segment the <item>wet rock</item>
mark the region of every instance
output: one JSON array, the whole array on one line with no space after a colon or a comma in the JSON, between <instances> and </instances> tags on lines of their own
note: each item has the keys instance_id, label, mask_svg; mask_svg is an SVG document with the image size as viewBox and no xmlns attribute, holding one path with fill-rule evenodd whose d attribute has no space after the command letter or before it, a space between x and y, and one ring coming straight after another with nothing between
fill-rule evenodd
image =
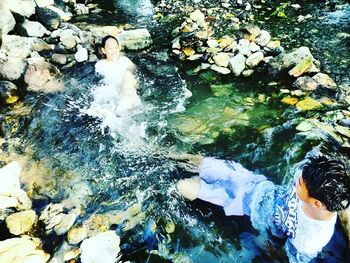
<instances>
[{"instance_id":1,"label":"wet rock","mask_svg":"<svg viewBox=\"0 0 350 263\"><path fill-rule=\"evenodd\" d=\"M297 109L301 111L304 111L313 110L321 107L322 105L321 103L313 99L313 98L308 97L303 100L299 101L296 105Z\"/></svg>"},{"instance_id":2,"label":"wet rock","mask_svg":"<svg viewBox=\"0 0 350 263\"><path fill-rule=\"evenodd\" d=\"M36 243L25 237L20 238L13 238L2 241L0 241L0 262L12 263L27 262L44 263L48 260L43 250L37 248Z\"/></svg>"},{"instance_id":3,"label":"wet rock","mask_svg":"<svg viewBox=\"0 0 350 263\"><path fill-rule=\"evenodd\" d=\"M312 59L310 58L305 58L301 61L287 73L290 73L288 74L294 77L298 77L305 73L306 72L308 72L311 68L313 64L312 63Z\"/></svg>"},{"instance_id":4,"label":"wet rock","mask_svg":"<svg viewBox=\"0 0 350 263\"><path fill-rule=\"evenodd\" d=\"M317 89L318 83L312 78L308 76L304 76L296 79L296 80L293 84L293 86L299 89L307 91L312 91Z\"/></svg>"},{"instance_id":5,"label":"wet rock","mask_svg":"<svg viewBox=\"0 0 350 263\"><path fill-rule=\"evenodd\" d=\"M60 16L57 12L52 11L52 10L45 7L46 8L37 7L35 12L39 22L44 25L47 29L52 31L58 28L62 21L61 17Z\"/></svg>"},{"instance_id":6,"label":"wet rock","mask_svg":"<svg viewBox=\"0 0 350 263\"><path fill-rule=\"evenodd\" d=\"M19 97L17 86L11 82L7 81L0 81L0 103L1 103L11 104L17 101Z\"/></svg>"},{"instance_id":7,"label":"wet rock","mask_svg":"<svg viewBox=\"0 0 350 263\"><path fill-rule=\"evenodd\" d=\"M70 250L64 254L63 259L66 262L72 260L76 258L80 255L81 252L79 248L75 248L75 249Z\"/></svg>"},{"instance_id":8,"label":"wet rock","mask_svg":"<svg viewBox=\"0 0 350 263\"><path fill-rule=\"evenodd\" d=\"M350 138L350 129L344 126L339 125L335 125L335 127L334 127L336 131L342 135L347 137Z\"/></svg>"},{"instance_id":9,"label":"wet rock","mask_svg":"<svg viewBox=\"0 0 350 263\"><path fill-rule=\"evenodd\" d=\"M259 52L254 53L249 56L246 60L246 65L249 67L254 67L258 65L264 58L264 54L263 53L259 51Z\"/></svg>"},{"instance_id":10,"label":"wet rock","mask_svg":"<svg viewBox=\"0 0 350 263\"><path fill-rule=\"evenodd\" d=\"M252 69L247 69L243 71L242 74L244 77L248 77L252 75L254 72L254 70Z\"/></svg>"},{"instance_id":11,"label":"wet rock","mask_svg":"<svg viewBox=\"0 0 350 263\"><path fill-rule=\"evenodd\" d=\"M34 38L22 37L14 35L5 35L7 36L3 36L2 41L1 49L8 55L6 56L21 58L27 58L33 50L32 46L33 44Z\"/></svg>"},{"instance_id":12,"label":"wet rock","mask_svg":"<svg viewBox=\"0 0 350 263\"><path fill-rule=\"evenodd\" d=\"M210 86L211 90L216 97L229 96L233 91L233 89L232 84L227 84L225 85L212 85Z\"/></svg>"},{"instance_id":13,"label":"wet rock","mask_svg":"<svg viewBox=\"0 0 350 263\"><path fill-rule=\"evenodd\" d=\"M3 2L0 2L0 11L1 15L0 24L0 35L6 35L15 28L16 22L11 12L5 5Z\"/></svg>"},{"instance_id":14,"label":"wet rock","mask_svg":"<svg viewBox=\"0 0 350 263\"><path fill-rule=\"evenodd\" d=\"M214 61L217 66L222 67L228 67L230 59L230 56L226 53L219 53L215 55L214 54L213 59Z\"/></svg>"},{"instance_id":15,"label":"wet rock","mask_svg":"<svg viewBox=\"0 0 350 263\"><path fill-rule=\"evenodd\" d=\"M221 67L216 65L211 65L210 68L215 71L221 74L225 75L231 73L231 70L225 67Z\"/></svg>"},{"instance_id":16,"label":"wet rock","mask_svg":"<svg viewBox=\"0 0 350 263\"><path fill-rule=\"evenodd\" d=\"M67 239L69 243L74 245L79 243L87 237L87 229L84 227L76 227L78 228L73 228L69 230L67 237Z\"/></svg>"},{"instance_id":17,"label":"wet rock","mask_svg":"<svg viewBox=\"0 0 350 263\"><path fill-rule=\"evenodd\" d=\"M229 60L229 66L235 76L239 76L243 71L245 69L246 59L244 55L242 54L238 54Z\"/></svg>"},{"instance_id":18,"label":"wet rock","mask_svg":"<svg viewBox=\"0 0 350 263\"><path fill-rule=\"evenodd\" d=\"M29 210L27 211L18 212L13 214L12 214L6 218L6 222L7 228L8 228L10 233L14 235L20 235L27 232L31 230L33 226L37 219L37 216L34 210Z\"/></svg>"},{"instance_id":19,"label":"wet rock","mask_svg":"<svg viewBox=\"0 0 350 263\"><path fill-rule=\"evenodd\" d=\"M136 50L145 48L150 46L153 42L150 34L147 29L134 29L136 30L131 30L125 31L121 33L117 36L122 46L128 49L132 50Z\"/></svg>"},{"instance_id":20,"label":"wet rock","mask_svg":"<svg viewBox=\"0 0 350 263\"><path fill-rule=\"evenodd\" d=\"M288 97L284 97L281 101L282 103L290 105L294 105L299 101L298 98L287 96Z\"/></svg>"},{"instance_id":21,"label":"wet rock","mask_svg":"<svg viewBox=\"0 0 350 263\"><path fill-rule=\"evenodd\" d=\"M75 11L77 15L85 15L89 14L89 8L83 4L76 4L75 7L74 11Z\"/></svg>"},{"instance_id":22,"label":"wet rock","mask_svg":"<svg viewBox=\"0 0 350 263\"><path fill-rule=\"evenodd\" d=\"M326 74L322 73L318 73L311 78L316 81L320 86L331 89L335 89L337 88L337 84Z\"/></svg>"},{"instance_id":23,"label":"wet rock","mask_svg":"<svg viewBox=\"0 0 350 263\"><path fill-rule=\"evenodd\" d=\"M117 258L120 251L119 245L120 243L120 239L118 235L113 231L107 231L96 235L83 241L80 247L81 251L81 263L93 263L97 262L112 263L118 261Z\"/></svg>"},{"instance_id":24,"label":"wet rock","mask_svg":"<svg viewBox=\"0 0 350 263\"><path fill-rule=\"evenodd\" d=\"M70 20L72 18L72 14L70 12L66 12L59 8L53 5L49 5L51 6L47 6L46 8L56 13L57 14L58 14L62 21L66 22Z\"/></svg>"},{"instance_id":25,"label":"wet rock","mask_svg":"<svg viewBox=\"0 0 350 263\"><path fill-rule=\"evenodd\" d=\"M35 4L34 0L1 0L1 4L13 12L18 14L24 17L28 18L34 14L35 12L35 8L36 4Z\"/></svg>"},{"instance_id":26,"label":"wet rock","mask_svg":"<svg viewBox=\"0 0 350 263\"><path fill-rule=\"evenodd\" d=\"M54 92L59 91L63 89L63 84L54 78L59 74L59 70L52 64L48 62L42 61L36 63L30 64L25 74L24 80L28 85L27 89L32 91L39 92Z\"/></svg>"},{"instance_id":27,"label":"wet rock","mask_svg":"<svg viewBox=\"0 0 350 263\"><path fill-rule=\"evenodd\" d=\"M21 34L22 35L30 37L41 37L45 35L49 35L50 33L41 23L33 21L30 21L26 19L18 28L18 29Z\"/></svg>"},{"instance_id":28,"label":"wet rock","mask_svg":"<svg viewBox=\"0 0 350 263\"><path fill-rule=\"evenodd\" d=\"M255 45L255 42L251 42L249 45L249 48L252 53L256 52L260 50L260 45L259 47L256 43Z\"/></svg>"},{"instance_id":29,"label":"wet rock","mask_svg":"<svg viewBox=\"0 0 350 263\"><path fill-rule=\"evenodd\" d=\"M98 43L100 39L101 41L103 37L107 35L110 35L115 36L121 33L122 31L122 29L116 26L104 26L100 27L92 27L89 29L95 39L96 37L98 41L97 41Z\"/></svg>"},{"instance_id":30,"label":"wet rock","mask_svg":"<svg viewBox=\"0 0 350 263\"><path fill-rule=\"evenodd\" d=\"M78 46L78 50L74 56L77 62L83 62L88 60L88 51L87 49L80 46L80 49Z\"/></svg>"},{"instance_id":31,"label":"wet rock","mask_svg":"<svg viewBox=\"0 0 350 263\"><path fill-rule=\"evenodd\" d=\"M255 40L256 43L262 47L266 46L270 41L271 39L270 33L269 32L265 30L261 30L259 35Z\"/></svg>"},{"instance_id":32,"label":"wet rock","mask_svg":"<svg viewBox=\"0 0 350 263\"><path fill-rule=\"evenodd\" d=\"M75 47L77 43L76 38L74 35L74 31L70 29L65 29L67 30L62 31L60 35L60 41L63 45L69 49L71 49Z\"/></svg>"},{"instance_id":33,"label":"wet rock","mask_svg":"<svg viewBox=\"0 0 350 263\"><path fill-rule=\"evenodd\" d=\"M24 74L26 67L27 63L26 63L25 59L18 57L7 57L3 58L0 58L0 78L11 81L17 80L21 78Z\"/></svg>"}]
</instances>

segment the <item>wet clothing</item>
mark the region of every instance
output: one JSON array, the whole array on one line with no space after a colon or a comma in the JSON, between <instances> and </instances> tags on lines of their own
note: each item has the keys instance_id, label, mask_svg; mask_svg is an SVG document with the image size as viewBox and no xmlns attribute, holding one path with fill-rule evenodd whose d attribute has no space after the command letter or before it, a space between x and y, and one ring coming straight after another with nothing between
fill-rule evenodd
<instances>
[{"instance_id":1,"label":"wet clothing","mask_svg":"<svg viewBox=\"0 0 350 263\"><path fill-rule=\"evenodd\" d=\"M336 220L336 214L330 221L321 221L312 219L306 216L302 208L302 203L297 196L294 183L284 186L277 186L267 180L265 176L252 173L236 162L211 158L204 158L200 167L200 190L198 198L223 207L226 215L249 215L253 226L262 233L266 233L267 230L271 231L273 235L288 239L284 247L289 258L290 262L308 262L317 255L332 237Z\"/></svg>"}]
</instances>

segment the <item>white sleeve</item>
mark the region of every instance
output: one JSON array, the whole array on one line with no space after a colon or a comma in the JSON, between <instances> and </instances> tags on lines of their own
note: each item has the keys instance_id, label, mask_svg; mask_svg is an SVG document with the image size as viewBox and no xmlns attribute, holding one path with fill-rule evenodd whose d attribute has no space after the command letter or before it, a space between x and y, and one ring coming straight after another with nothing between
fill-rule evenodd
<instances>
[{"instance_id":1,"label":"white sleeve","mask_svg":"<svg viewBox=\"0 0 350 263\"><path fill-rule=\"evenodd\" d=\"M95 72L100 74L103 75L103 62L104 61L100 60L95 64Z\"/></svg>"}]
</instances>

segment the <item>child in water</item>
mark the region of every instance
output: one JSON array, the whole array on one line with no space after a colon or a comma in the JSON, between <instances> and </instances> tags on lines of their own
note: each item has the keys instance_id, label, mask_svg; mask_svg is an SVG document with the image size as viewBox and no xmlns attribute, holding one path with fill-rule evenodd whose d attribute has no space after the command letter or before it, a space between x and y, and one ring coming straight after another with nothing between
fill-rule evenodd
<instances>
[{"instance_id":1,"label":"child in water","mask_svg":"<svg viewBox=\"0 0 350 263\"><path fill-rule=\"evenodd\" d=\"M140 99L136 92L136 81L133 74L135 66L130 59L120 53L120 46L119 41L114 37L110 35L104 37L101 44L101 50L105 57L106 58L97 62L95 66L95 71L103 76L103 80L108 89L106 92L110 92L111 97L117 98L116 105L117 103L116 112L123 112L136 107L141 103Z\"/></svg>"},{"instance_id":2,"label":"child in water","mask_svg":"<svg viewBox=\"0 0 350 263\"><path fill-rule=\"evenodd\" d=\"M317 255L330 240L333 234L338 212L347 208L350 203L350 178L343 163L337 160L332 160L322 156L309 158L297 175L296 179L292 184L284 186L278 186L267 180L265 176L252 173L238 163L231 161L188 155L193 164L198 165L199 169L199 177L181 180L177 184L178 193L191 201L197 198L223 207L226 215L246 215L250 216L252 224L259 232L266 235L268 230L277 237L286 238L285 250L290 262L308 262Z\"/></svg>"}]
</instances>

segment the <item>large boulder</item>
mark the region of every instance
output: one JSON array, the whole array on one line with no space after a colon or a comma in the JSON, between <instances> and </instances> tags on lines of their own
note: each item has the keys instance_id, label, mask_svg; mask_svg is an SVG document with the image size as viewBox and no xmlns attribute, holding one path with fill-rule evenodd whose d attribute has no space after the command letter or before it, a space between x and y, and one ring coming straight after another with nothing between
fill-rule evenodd
<instances>
[{"instance_id":1,"label":"large boulder","mask_svg":"<svg viewBox=\"0 0 350 263\"><path fill-rule=\"evenodd\" d=\"M0 3L1 1L0 7L2 3L2 5L10 10L10 11L20 15L28 18L34 14L35 12L35 8L36 4L35 4L34 0L1 0Z\"/></svg>"},{"instance_id":2,"label":"large boulder","mask_svg":"<svg viewBox=\"0 0 350 263\"><path fill-rule=\"evenodd\" d=\"M52 31L53 30L57 29L62 21L61 16L56 12L48 8L37 7L36 10L36 14L38 21L42 23L47 29Z\"/></svg>"},{"instance_id":3,"label":"large boulder","mask_svg":"<svg viewBox=\"0 0 350 263\"><path fill-rule=\"evenodd\" d=\"M26 262L45 263L47 260L46 256L43 250L37 248L36 243L30 239L26 237L22 237L20 238L13 238L2 241L0 241L0 262L13 263Z\"/></svg>"},{"instance_id":4,"label":"large boulder","mask_svg":"<svg viewBox=\"0 0 350 263\"><path fill-rule=\"evenodd\" d=\"M7 217L5 221L10 233L14 235L20 235L27 232L32 229L33 226L37 219L37 216L34 210L27 210L29 211L25 211L14 213Z\"/></svg>"},{"instance_id":5,"label":"large boulder","mask_svg":"<svg viewBox=\"0 0 350 263\"><path fill-rule=\"evenodd\" d=\"M319 72L320 62L315 59L314 58L310 51L308 47L301 47L289 53L282 53L269 61L269 72L270 74L275 76L281 73L291 69L296 66L299 65L297 66L303 65L305 61L311 61L311 66L306 69L301 73L314 73Z\"/></svg>"},{"instance_id":6,"label":"large boulder","mask_svg":"<svg viewBox=\"0 0 350 263\"><path fill-rule=\"evenodd\" d=\"M18 90L16 85L11 82L7 81L0 81L0 103L4 103L9 104L16 102L18 99Z\"/></svg>"},{"instance_id":7,"label":"large boulder","mask_svg":"<svg viewBox=\"0 0 350 263\"><path fill-rule=\"evenodd\" d=\"M84 240L80 246L81 252L81 263L91 263L100 262L109 263L113 263L117 262L117 258L120 251L119 243L120 245L120 239L118 235L113 231L105 231L107 232L100 233L90 238Z\"/></svg>"},{"instance_id":8,"label":"large boulder","mask_svg":"<svg viewBox=\"0 0 350 263\"><path fill-rule=\"evenodd\" d=\"M246 63L246 59L244 55L240 53L230 59L229 66L230 67L232 71L235 76L239 76L243 71L245 68Z\"/></svg>"},{"instance_id":9,"label":"large boulder","mask_svg":"<svg viewBox=\"0 0 350 263\"><path fill-rule=\"evenodd\" d=\"M150 46L153 42L150 34L147 29L134 29L136 30L132 30L124 31L117 36L118 39L123 47L130 50L136 50L145 48Z\"/></svg>"},{"instance_id":10,"label":"large boulder","mask_svg":"<svg viewBox=\"0 0 350 263\"><path fill-rule=\"evenodd\" d=\"M33 47L34 38L23 37L15 35L5 35L7 36L3 36L2 41L1 50L3 50L8 56L22 58L28 58L33 50L32 45Z\"/></svg>"},{"instance_id":11,"label":"large boulder","mask_svg":"<svg viewBox=\"0 0 350 263\"><path fill-rule=\"evenodd\" d=\"M1 36L1 35L5 35L9 32L13 30L16 24L16 22L10 10L5 6L3 2L0 1L0 38Z\"/></svg>"},{"instance_id":12,"label":"large boulder","mask_svg":"<svg viewBox=\"0 0 350 263\"><path fill-rule=\"evenodd\" d=\"M41 23L34 21L30 21L26 19L25 19L23 23L18 26L18 30L21 34L22 35L30 37L41 37L45 35L49 35L50 33Z\"/></svg>"},{"instance_id":13,"label":"large boulder","mask_svg":"<svg viewBox=\"0 0 350 263\"><path fill-rule=\"evenodd\" d=\"M63 83L59 82L55 77L59 74L59 70L52 64L48 62L44 61L39 61L33 63L29 65L24 77L24 81L28 85L27 89L31 91L49 93L63 90Z\"/></svg>"},{"instance_id":14,"label":"large boulder","mask_svg":"<svg viewBox=\"0 0 350 263\"><path fill-rule=\"evenodd\" d=\"M2 79L12 81L20 79L23 77L27 64L27 63L24 58L18 57L6 57L4 58L0 58L0 79Z\"/></svg>"}]
</instances>

